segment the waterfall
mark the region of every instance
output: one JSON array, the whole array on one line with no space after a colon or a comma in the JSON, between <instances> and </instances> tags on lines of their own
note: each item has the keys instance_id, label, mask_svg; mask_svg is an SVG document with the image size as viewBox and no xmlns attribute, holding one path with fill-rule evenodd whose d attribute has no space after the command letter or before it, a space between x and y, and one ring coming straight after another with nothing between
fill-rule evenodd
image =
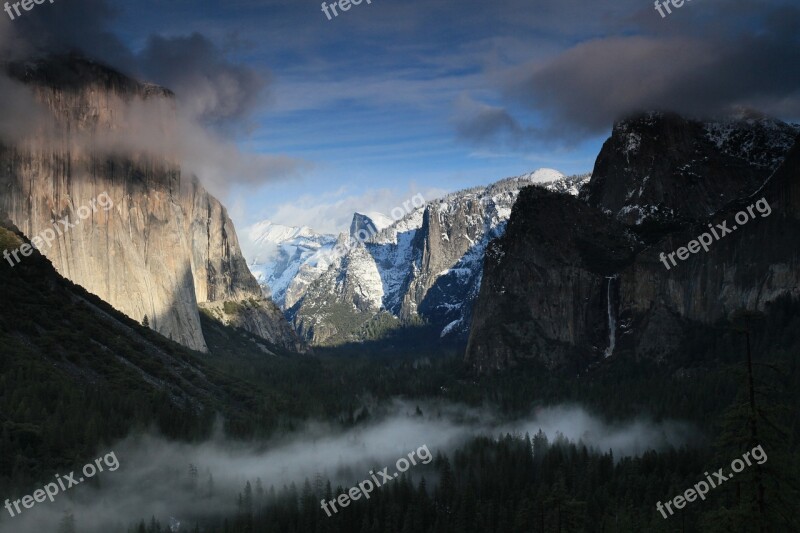
<instances>
[{"instance_id":1,"label":"waterfall","mask_svg":"<svg viewBox=\"0 0 800 533\"><path fill-rule=\"evenodd\" d=\"M609 339L608 346L604 352L604 356L607 358L613 354L616 342L616 332L617 326L614 306L612 300L612 283L617 277L616 275L605 278L608 280L607 287L607 309L609 333Z\"/></svg>"}]
</instances>

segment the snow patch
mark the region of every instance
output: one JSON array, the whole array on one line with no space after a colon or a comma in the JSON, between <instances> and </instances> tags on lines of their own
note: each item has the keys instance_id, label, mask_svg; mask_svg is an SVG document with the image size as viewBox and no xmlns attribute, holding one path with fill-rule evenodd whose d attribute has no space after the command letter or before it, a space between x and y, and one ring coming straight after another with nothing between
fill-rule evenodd
<instances>
[{"instance_id":1,"label":"snow patch","mask_svg":"<svg viewBox=\"0 0 800 533\"><path fill-rule=\"evenodd\" d=\"M449 334L453 333L459 325L463 322L463 318L458 319L453 321L446 325L442 330L440 334L440 338L443 338Z\"/></svg>"},{"instance_id":2,"label":"snow patch","mask_svg":"<svg viewBox=\"0 0 800 533\"><path fill-rule=\"evenodd\" d=\"M541 168L527 175L527 179L533 183L547 183L564 179L567 176L556 170L548 168Z\"/></svg>"}]
</instances>

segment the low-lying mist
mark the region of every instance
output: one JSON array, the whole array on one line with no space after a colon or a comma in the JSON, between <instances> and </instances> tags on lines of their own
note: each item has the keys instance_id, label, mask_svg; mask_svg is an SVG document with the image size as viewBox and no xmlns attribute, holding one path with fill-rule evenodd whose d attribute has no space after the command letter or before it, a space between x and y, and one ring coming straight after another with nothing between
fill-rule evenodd
<instances>
[{"instance_id":1,"label":"low-lying mist","mask_svg":"<svg viewBox=\"0 0 800 533\"><path fill-rule=\"evenodd\" d=\"M538 409L527 418L511 421L504 420L490 409L474 409L448 403L419 403L422 414L418 414L415 404L396 401L387 416L356 428L343 430L327 424L309 423L302 430L264 442L237 442L226 439L220 433L200 444L169 441L158 435L132 435L106 450L96 450L99 457L113 451L121 466L117 470L98 473L93 480L58 494L53 502L46 500L12 518L2 509L0 532L37 533L43 531L56 531L66 511L73 513L77 530L83 532L123 532L136 522L154 517L167 525L173 517L186 525L180 531L190 531L194 524L190 519L235 514L237 497L248 480L255 485L257 478L267 491L272 485L277 490L294 482L300 490L305 479L329 478L332 486L350 486L368 477L369 469L388 467L393 471L396 460L426 444L434 456L439 452L449 453L473 437L544 432L552 442L559 434L570 441L581 442L599 451L613 450L615 459L639 454L650 449L658 450L692 444L699 438L697 430L684 422L633 420L622 423L608 423L578 406L558 406ZM18 494L1 495L13 501L42 487L23 487ZM409 471L418 481L423 467L413 465ZM73 466L77 479L83 464ZM86 457L84 463L92 463L93 457Z\"/></svg>"}]
</instances>

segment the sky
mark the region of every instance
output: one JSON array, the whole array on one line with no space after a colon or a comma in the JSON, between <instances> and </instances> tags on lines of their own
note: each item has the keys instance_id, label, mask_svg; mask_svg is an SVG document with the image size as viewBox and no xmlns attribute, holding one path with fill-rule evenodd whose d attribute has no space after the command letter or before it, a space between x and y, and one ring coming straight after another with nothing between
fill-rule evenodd
<instances>
[{"instance_id":1,"label":"sky","mask_svg":"<svg viewBox=\"0 0 800 533\"><path fill-rule=\"evenodd\" d=\"M318 231L337 232L347 228L354 210L387 212L418 192L430 200L442 194L547 167L569 174L589 172L615 120L643 110L671 110L694 115L715 115L750 106L790 121L800 118L800 7L784 0L695 0L662 18L649 0L590 2L583 0L500 0L493 2L438 0L374 0L354 6L329 21L317 0L57 0L39 5L16 20L0 21L0 42L7 57L76 48L138 78L162 84L175 91L192 131L199 134L193 161L186 165L226 204L238 229L266 218L286 225L308 225Z\"/></svg>"}]
</instances>

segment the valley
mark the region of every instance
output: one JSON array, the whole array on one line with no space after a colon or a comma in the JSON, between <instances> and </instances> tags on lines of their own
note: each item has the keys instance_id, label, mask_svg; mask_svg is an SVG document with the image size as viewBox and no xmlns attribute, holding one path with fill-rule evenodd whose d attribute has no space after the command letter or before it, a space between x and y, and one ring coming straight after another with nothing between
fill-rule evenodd
<instances>
[{"instance_id":1,"label":"valley","mask_svg":"<svg viewBox=\"0 0 800 533\"><path fill-rule=\"evenodd\" d=\"M553 0L532 4L380 3L331 23L300 3L198 1L194 4L73 0L0 22L0 441L0 533L731 533L800 531L800 82L792 73L800 56L800 9L784 1L700 6L653 19L651 8L625 0L587 10Z\"/></svg>"}]
</instances>

